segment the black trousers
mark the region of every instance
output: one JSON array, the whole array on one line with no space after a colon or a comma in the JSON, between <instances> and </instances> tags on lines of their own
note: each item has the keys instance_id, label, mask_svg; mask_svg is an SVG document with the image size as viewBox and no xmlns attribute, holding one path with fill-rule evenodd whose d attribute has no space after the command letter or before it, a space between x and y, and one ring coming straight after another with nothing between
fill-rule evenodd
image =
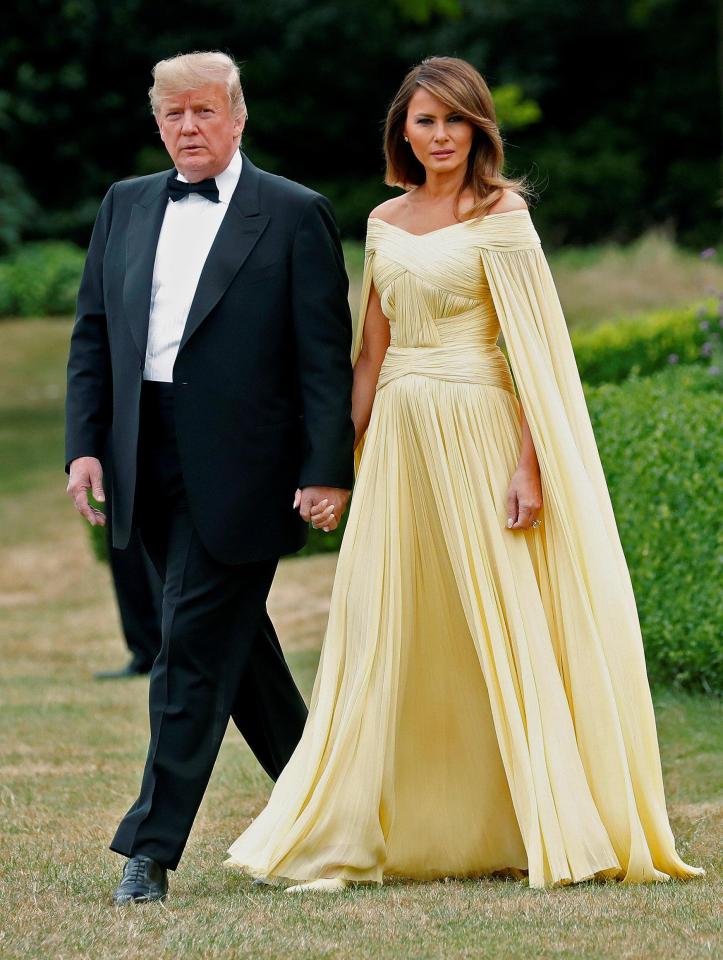
<instances>
[{"instance_id":1,"label":"black trousers","mask_svg":"<svg viewBox=\"0 0 723 960\"><path fill-rule=\"evenodd\" d=\"M112 524L112 507L111 484L106 484L105 512L108 556L120 619L126 644L131 655L131 663L134 668L143 672L149 671L161 646L161 624L162 584L157 571L142 543L137 529L133 531L127 547L122 550L113 547L111 534Z\"/></svg>"},{"instance_id":2,"label":"black trousers","mask_svg":"<svg viewBox=\"0 0 723 960\"><path fill-rule=\"evenodd\" d=\"M177 867L204 793L228 723L231 716L268 774L276 779L299 742L308 711L286 664L265 604L279 560L233 565L220 564L207 553L192 522L185 492L175 436L172 384L144 382L142 393L138 480L135 516L142 540L164 583L162 611L162 645L151 672L149 693L150 742L139 796L120 823L110 849L127 856L145 854L172 870ZM222 510L223 491L208 490L209 497L218 498Z\"/></svg>"}]
</instances>

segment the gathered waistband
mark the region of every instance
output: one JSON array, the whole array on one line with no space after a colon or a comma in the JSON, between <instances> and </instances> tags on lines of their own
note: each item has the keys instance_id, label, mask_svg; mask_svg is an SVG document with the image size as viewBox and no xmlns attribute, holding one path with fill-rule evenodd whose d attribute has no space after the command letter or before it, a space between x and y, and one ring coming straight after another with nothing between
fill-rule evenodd
<instances>
[{"instance_id":1,"label":"gathered waistband","mask_svg":"<svg viewBox=\"0 0 723 960\"><path fill-rule=\"evenodd\" d=\"M452 346L430 347L405 347L389 346L376 384L378 389L399 378L411 374L442 380L496 386L515 394L514 385L507 360L498 345L464 344Z\"/></svg>"}]
</instances>

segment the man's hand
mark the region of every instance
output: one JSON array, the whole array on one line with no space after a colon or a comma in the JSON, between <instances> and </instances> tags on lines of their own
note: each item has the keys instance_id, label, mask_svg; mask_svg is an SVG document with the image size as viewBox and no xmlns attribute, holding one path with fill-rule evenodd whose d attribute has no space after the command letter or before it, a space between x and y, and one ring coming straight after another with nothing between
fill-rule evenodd
<instances>
[{"instance_id":1,"label":"man's hand","mask_svg":"<svg viewBox=\"0 0 723 960\"><path fill-rule=\"evenodd\" d=\"M71 461L67 493L72 498L78 512L90 522L92 526L99 525L104 526L106 521L105 514L89 503L87 491L91 488L94 499L101 503L105 501L103 485L103 471L100 461L93 457L81 457Z\"/></svg>"},{"instance_id":2,"label":"man's hand","mask_svg":"<svg viewBox=\"0 0 723 960\"><path fill-rule=\"evenodd\" d=\"M302 490L297 489L294 500L293 509L299 509L301 517L315 528L321 528L325 533L336 529L347 506L351 491L346 489L327 487L306 487Z\"/></svg>"}]
</instances>

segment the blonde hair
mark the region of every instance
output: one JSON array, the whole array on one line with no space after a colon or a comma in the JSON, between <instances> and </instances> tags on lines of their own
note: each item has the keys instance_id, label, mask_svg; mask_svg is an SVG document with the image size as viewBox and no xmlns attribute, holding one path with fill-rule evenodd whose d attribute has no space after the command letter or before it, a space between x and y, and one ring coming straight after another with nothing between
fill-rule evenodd
<instances>
[{"instance_id":1,"label":"blonde hair","mask_svg":"<svg viewBox=\"0 0 723 960\"><path fill-rule=\"evenodd\" d=\"M408 190L425 182L427 172L404 139L404 129L410 100L418 88L423 88L471 123L475 129L465 177L455 203L455 216L458 216L459 199L465 189L470 188L476 201L467 216L471 218L484 215L503 194L505 188L518 190L522 195L532 196L526 178L508 178L501 174L504 163L503 141L496 121L496 111L491 93L481 74L470 64L462 59L440 56L427 58L409 71L389 108L385 123L384 148L386 161L385 184Z\"/></svg>"},{"instance_id":2,"label":"blonde hair","mask_svg":"<svg viewBox=\"0 0 723 960\"><path fill-rule=\"evenodd\" d=\"M202 51L179 55L157 62L152 70L154 81L148 92L153 113L157 116L160 110L160 101L165 97L187 90L192 90L209 83L222 83L226 85L231 111L234 117L240 116L249 117L241 85L239 67L231 57L219 51Z\"/></svg>"}]
</instances>

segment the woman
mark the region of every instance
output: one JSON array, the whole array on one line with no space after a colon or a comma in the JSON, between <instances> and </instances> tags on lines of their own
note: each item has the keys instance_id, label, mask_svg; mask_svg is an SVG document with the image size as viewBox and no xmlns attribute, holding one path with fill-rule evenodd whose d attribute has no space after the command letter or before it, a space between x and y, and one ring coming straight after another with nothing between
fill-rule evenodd
<instances>
[{"instance_id":1,"label":"woman","mask_svg":"<svg viewBox=\"0 0 723 960\"><path fill-rule=\"evenodd\" d=\"M634 598L559 299L525 202L501 174L503 151L490 92L481 76L465 61L445 57L427 59L409 73L391 106L386 126L387 181L408 191L371 212L368 228L359 329L355 333L353 415L362 454L332 595L329 620L305 732L263 811L230 848L228 864L260 877L302 881L290 890L339 889L353 881L381 882L385 875L424 879L506 873L528 876L530 887L546 887L598 877L640 882L704 874L678 857L667 817L654 716ZM330 529L337 523L331 508L321 506L314 515L315 525ZM503 330L519 400L504 356L495 342Z\"/></svg>"}]
</instances>

